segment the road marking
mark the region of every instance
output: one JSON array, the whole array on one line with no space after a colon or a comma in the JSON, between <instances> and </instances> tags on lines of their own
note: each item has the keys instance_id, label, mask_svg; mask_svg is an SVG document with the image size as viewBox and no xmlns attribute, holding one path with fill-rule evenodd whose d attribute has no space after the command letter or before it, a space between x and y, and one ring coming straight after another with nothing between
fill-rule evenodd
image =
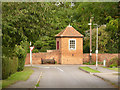
<instances>
[{"instance_id":1,"label":"road marking","mask_svg":"<svg viewBox=\"0 0 120 90\"><path fill-rule=\"evenodd\" d=\"M49 67L43 67L46 68L51 68Z\"/></svg>"},{"instance_id":2,"label":"road marking","mask_svg":"<svg viewBox=\"0 0 120 90\"><path fill-rule=\"evenodd\" d=\"M39 75L38 80L36 84L35 83L35 88L38 88L36 86L38 82L39 84L40 83L40 79L42 75L42 71Z\"/></svg>"},{"instance_id":3,"label":"road marking","mask_svg":"<svg viewBox=\"0 0 120 90\"><path fill-rule=\"evenodd\" d=\"M57 69L61 71L61 72L65 72L63 70L57 67Z\"/></svg>"}]
</instances>

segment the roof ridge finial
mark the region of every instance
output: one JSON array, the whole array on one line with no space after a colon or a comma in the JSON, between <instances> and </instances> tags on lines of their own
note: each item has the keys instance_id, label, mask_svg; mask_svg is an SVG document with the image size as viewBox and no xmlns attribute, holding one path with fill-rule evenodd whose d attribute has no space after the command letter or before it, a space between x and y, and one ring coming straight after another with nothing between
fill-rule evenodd
<instances>
[{"instance_id":1,"label":"roof ridge finial","mask_svg":"<svg viewBox=\"0 0 120 90\"><path fill-rule=\"evenodd\" d=\"M70 22L68 26L69 27L71 27Z\"/></svg>"}]
</instances>

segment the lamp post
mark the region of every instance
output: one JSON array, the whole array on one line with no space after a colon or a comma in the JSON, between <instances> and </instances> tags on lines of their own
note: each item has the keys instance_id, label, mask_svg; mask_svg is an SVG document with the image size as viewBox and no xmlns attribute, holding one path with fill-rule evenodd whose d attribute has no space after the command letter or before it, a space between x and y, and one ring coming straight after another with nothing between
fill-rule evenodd
<instances>
[{"instance_id":1,"label":"lamp post","mask_svg":"<svg viewBox=\"0 0 120 90\"><path fill-rule=\"evenodd\" d=\"M30 49L30 64L32 67L32 51ZM30 48L31 46L31 40L30 42Z\"/></svg>"},{"instance_id":2,"label":"lamp post","mask_svg":"<svg viewBox=\"0 0 120 90\"><path fill-rule=\"evenodd\" d=\"M97 27L96 40L96 70L98 66L98 26L97 24L92 24L95 25L97 26Z\"/></svg>"},{"instance_id":3,"label":"lamp post","mask_svg":"<svg viewBox=\"0 0 120 90\"><path fill-rule=\"evenodd\" d=\"M87 24L90 25L90 65L92 60L92 58L91 60L92 54L92 19L93 17L90 18L90 23Z\"/></svg>"},{"instance_id":4,"label":"lamp post","mask_svg":"<svg viewBox=\"0 0 120 90\"><path fill-rule=\"evenodd\" d=\"M96 43L96 68L97 70L98 62L98 24L97 27L97 32L96 36L97 34Z\"/></svg>"}]
</instances>

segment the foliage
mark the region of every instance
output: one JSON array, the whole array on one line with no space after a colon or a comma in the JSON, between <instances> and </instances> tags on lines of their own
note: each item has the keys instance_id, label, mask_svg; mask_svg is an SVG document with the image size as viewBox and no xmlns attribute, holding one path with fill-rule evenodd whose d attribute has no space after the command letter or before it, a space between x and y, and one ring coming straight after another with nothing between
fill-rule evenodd
<instances>
[{"instance_id":1,"label":"foliage","mask_svg":"<svg viewBox=\"0 0 120 90\"><path fill-rule=\"evenodd\" d=\"M111 67L110 68L114 67L118 67L119 66L120 58L116 57L114 58L113 58L107 63L107 67Z\"/></svg>"},{"instance_id":2,"label":"foliage","mask_svg":"<svg viewBox=\"0 0 120 90\"><path fill-rule=\"evenodd\" d=\"M86 71L93 73L100 73L100 71L92 69L86 66L81 67L83 66L79 67L80 68Z\"/></svg>"},{"instance_id":3,"label":"foliage","mask_svg":"<svg viewBox=\"0 0 120 90\"><path fill-rule=\"evenodd\" d=\"M83 62L83 64L87 65L95 65L96 63L92 61L91 64L89 63L91 62Z\"/></svg>"},{"instance_id":4,"label":"foliage","mask_svg":"<svg viewBox=\"0 0 120 90\"><path fill-rule=\"evenodd\" d=\"M105 53L109 51L109 49L107 47L108 43L110 39L110 34L104 30L107 28L105 26L101 26L98 30L98 44L99 48L98 46L99 53ZM96 48L96 30L94 30L93 33L93 42L94 40L93 45L93 50L95 51L96 50L95 46Z\"/></svg>"},{"instance_id":5,"label":"foliage","mask_svg":"<svg viewBox=\"0 0 120 90\"><path fill-rule=\"evenodd\" d=\"M37 82L36 87L39 87L39 83L38 84Z\"/></svg>"},{"instance_id":6,"label":"foliage","mask_svg":"<svg viewBox=\"0 0 120 90\"><path fill-rule=\"evenodd\" d=\"M7 56L3 55L2 58L2 79L5 79L9 77L7 76L9 76L17 71L18 63L18 58L17 57L9 58L11 57L8 58Z\"/></svg>"},{"instance_id":7,"label":"foliage","mask_svg":"<svg viewBox=\"0 0 120 90\"><path fill-rule=\"evenodd\" d=\"M33 72L34 71L30 68L28 67L24 67L26 68L21 72L17 72L11 75L11 76L4 80L2 80L2 88L5 88L10 85L18 81L22 81L20 80L24 81L28 79Z\"/></svg>"},{"instance_id":8,"label":"foliage","mask_svg":"<svg viewBox=\"0 0 120 90\"><path fill-rule=\"evenodd\" d=\"M110 36L110 40L109 40L107 45L106 48L109 49L111 49L107 52L111 53L115 52L113 53L118 53L118 48L119 40L119 36L118 23L118 19L119 18L115 19L110 16L105 19L110 22L105 25L107 26L105 30L107 31Z\"/></svg>"},{"instance_id":9,"label":"foliage","mask_svg":"<svg viewBox=\"0 0 120 90\"><path fill-rule=\"evenodd\" d=\"M94 65L97 63L94 61L92 61L91 64L89 63L91 62L83 62L83 64L87 65ZM98 62L99 65L102 65L104 63L102 62Z\"/></svg>"},{"instance_id":10,"label":"foliage","mask_svg":"<svg viewBox=\"0 0 120 90\"><path fill-rule=\"evenodd\" d=\"M120 68L119 67L115 68L117 67L110 67L100 66L104 68L105 68L116 71L118 72L120 72L119 69L120 71Z\"/></svg>"},{"instance_id":11,"label":"foliage","mask_svg":"<svg viewBox=\"0 0 120 90\"><path fill-rule=\"evenodd\" d=\"M25 60L27 52L26 51L22 46L18 46L16 45L15 49L17 57L18 57L18 71L22 71L24 68Z\"/></svg>"},{"instance_id":12,"label":"foliage","mask_svg":"<svg viewBox=\"0 0 120 90\"><path fill-rule=\"evenodd\" d=\"M4 79L8 77L10 72L9 67L10 66L9 63L9 58L8 58L4 56L2 56L2 78Z\"/></svg>"},{"instance_id":13,"label":"foliage","mask_svg":"<svg viewBox=\"0 0 120 90\"><path fill-rule=\"evenodd\" d=\"M33 49L32 53L38 53L39 52L38 49Z\"/></svg>"},{"instance_id":14,"label":"foliage","mask_svg":"<svg viewBox=\"0 0 120 90\"><path fill-rule=\"evenodd\" d=\"M109 68L107 69L113 70L119 72L119 68Z\"/></svg>"},{"instance_id":15,"label":"foliage","mask_svg":"<svg viewBox=\"0 0 120 90\"><path fill-rule=\"evenodd\" d=\"M55 61L55 64L57 64L57 61Z\"/></svg>"},{"instance_id":16,"label":"foliage","mask_svg":"<svg viewBox=\"0 0 120 90\"><path fill-rule=\"evenodd\" d=\"M19 2L11 3L5 2L2 4L3 14L3 21L2 19L3 25L3 45L13 47L17 44L17 45L20 44L21 41L25 41L32 42L32 45L35 45L39 52L44 52L48 49L55 49L55 40L54 36L66 27L69 23L77 30L81 33L86 36L85 30L89 30L89 26L88 25L90 17L94 16L93 23L96 23L100 25L105 24L107 25L107 32L110 36L111 37L115 39L114 35L112 35L109 33L113 30L114 33L114 29L112 29L116 26L113 22L117 23L116 20L118 17L117 15L118 11L117 6L118 8L118 3L116 2L90 2L75 2L75 6L73 8L69 7L70 3L68 2L64 3L57 7L54 2L50 3L46 2L26 2ZM84 41L84 52L87 53L89 52L89 39L85 40ZM111 51L113 52L111 53L116 52L116 45L112 45L114 48L115 49ZM110 52L109 48L102 52ZM115 20L111 21L111 19L108 17L110 17ZM104 33L104 29L100 32ZM101 51L104 50L103 48Z\"/></svg>"},{"instance_id":17,"label":"foliage","mask_svg":"<svg viewBox=\"0 0 120 90\"><path fill-rule=\"evenodd\" d=\"M115 19L110 16L109 16L105 19L108 21L107 25L101 25L98 30L98 47L99 53L117 53L118 51L118 41L119 43L118 39L119 41L118 36L118 19ZM85 33L85 37L84 40L85 44L84 46L84 50L88 52L86 49L90 50L89 49L89 46L90 32L88 29ZM96 34L97 28L94 28L92 31L92 48L94 53L96 49L96 36L97 38Z\"/></svg>"}]
</instances>

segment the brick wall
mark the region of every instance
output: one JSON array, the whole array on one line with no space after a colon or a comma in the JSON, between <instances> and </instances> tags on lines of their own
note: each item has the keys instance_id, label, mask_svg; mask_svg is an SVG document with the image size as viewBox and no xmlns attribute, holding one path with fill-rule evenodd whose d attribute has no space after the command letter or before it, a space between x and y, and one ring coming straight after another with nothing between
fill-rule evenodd
<instances>
[{"instance_id":1,"label":"brick wall","mask_svg":"<svg viewBox=\"0 0 120 90\"><path fill-rule=\"evenodd\" d=\"M59 63L60 57L60 52L58 50L54 50L52 51L48 52L50 51L43 53L44 52L38 53L33 53L32 56L33 62L32 60L33 64L41 64L41 58L46 59L50 59L54 58L57 62L58 63ZM113 58L116 57L118 57L118 54L110 54L106 53L104 54L98 54L98 61L101 62L102 60L102 63L104 59L108 61ZM89 62L89 53L84 53L83 56L83 62ZM26 57L25 65L26 64L30 64L30 54L28 53ZM94 52L92 55L92 60L95 61L96 59L96 55ZM78 62L73 62L76 63ZM72 65L72 62L71 63Z\"/></svg>"},{"instance_id":2,"label":"brick wall","mask_svg":"<svg viewBox=\"0 0 120 90\"><path fill-rule=\"evenodd\" d=\"M98 60L99 62L103 62L104 59L108 61L113 58L116 57L118 57L118 54L117 53L115 54L103 53L105 54L98 54ZM88 62L89 60L89 53L84 53L83 56L83 62ZM92 60L95 61L96 61L96 54L94 52L92 55Z\"/></svg>"},{"instance_id":3,"label":"brick wall","mask_svg":"<svg viewBox=\"0 0 120 90\"><path fill-rule=\"evenodd\" d=\"M58 64L59 62L59 57L60 59L59 55L59 51L56 50L52 51L52 50L49 52L44 52L36 53L32 53L32 63L35 64L41 64L41 58L44 59L53 59L54 57L55 60L55 62L56 60ZM26 57L25 64L30 64L30 54L28 53Z\"/></svg>"}]
</instances>

